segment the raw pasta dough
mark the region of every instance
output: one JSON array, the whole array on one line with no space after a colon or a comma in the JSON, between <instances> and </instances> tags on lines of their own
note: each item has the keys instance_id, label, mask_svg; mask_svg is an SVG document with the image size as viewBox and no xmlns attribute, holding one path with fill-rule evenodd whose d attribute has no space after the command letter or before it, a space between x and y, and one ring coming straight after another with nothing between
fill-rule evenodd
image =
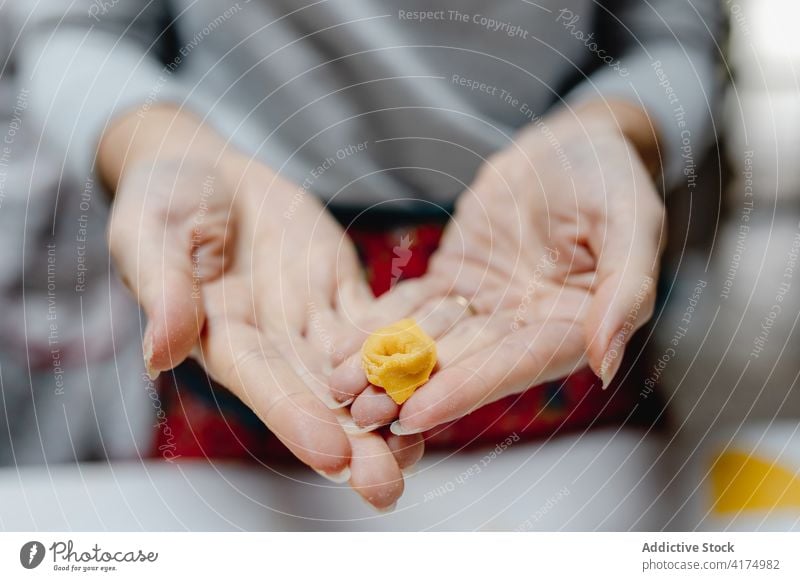
<instances>
[{"instance_id":1,"label":"raw pasta dough","mask_svg":"<svg viewBox=\"0 0 800 581\"><path fill-rule=\"evenodd\" d=\"M436 346L434 340L425 333L417 324L414 319L407 318L376 331L366 340L362 348L362 364L370 383L383 388L397 404L401 404L409 398L419 386L427 382L436 363Z\"/></svg>"}]
</instances>

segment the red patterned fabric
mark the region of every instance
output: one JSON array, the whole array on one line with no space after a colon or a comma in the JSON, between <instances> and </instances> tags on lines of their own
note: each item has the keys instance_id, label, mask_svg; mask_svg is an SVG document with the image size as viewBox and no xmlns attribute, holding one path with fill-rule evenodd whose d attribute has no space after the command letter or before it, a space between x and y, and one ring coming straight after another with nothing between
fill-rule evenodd
<instances>
[{"instance_id":1,"label":"red patterned fabric","mask_svg":"<svg viewBox=\"0 0 800 581\"><path fill-rule=\"evenodd\" d=\"M493 446L510 435L516 434L522 439L545 438L558 434L623 423L639 425L652 423L656 412L652 404L647 406L639 395L639 384L629 373L624 383L619 382L602 391L600 381L586 368L558 381L546 383L486 406L463 418L425 434L428 448L457 448L480 445ZM289 458L290 454L249 409L223 388L214 384L195 363L187 363L159 381L170 430L158 429L157 450L169 449L174 456L248 459L269 463ZM382 231L352 229L348 232L355 243L372 289L376 296L386 292L398 278L413 278L424 274L430 257L437 247L443 228L438 224Z\"/></svg>"}]
</instances>

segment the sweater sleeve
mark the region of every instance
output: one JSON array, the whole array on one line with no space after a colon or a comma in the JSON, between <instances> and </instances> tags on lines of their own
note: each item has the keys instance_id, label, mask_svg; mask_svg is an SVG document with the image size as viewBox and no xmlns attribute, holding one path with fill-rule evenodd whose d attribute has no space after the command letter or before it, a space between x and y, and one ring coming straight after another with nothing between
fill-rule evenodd
<instances>
[{"instance_id":1,"label":"sweater sleeve","mask_svg":"<svg viewBox=\"0 0 800 581\"><path fill-rule=\"evenodd\" d=\"M16 49L21 83L29 93L28 113L42 132L42 137L64 153L64 169L80 177L92 174L98 142L108 124L121 112L135 109L142 112L159 102L170 101L182 102L182 91L175 71L178 63L164 58L169 45L168 8L163 0L75 0L70 3L62 0L41 0L36 3L13 3L15 12L12 16L20 30Z\"/></svg>"},{"instance_id":2,"label":"sweater sleeve","mask_svg":"<svg viewBox=\"0 0 800 581\"><path fill-rule=\"evenodd\" d=\"M623 0L598 7L599 15L595 24L597 41L585 40L587 50L594 50L600 66L573 89L566 99L573 104L591 98L617 98L626 99L644 107L653 120L662 138L662 163L666 188L684 187L693 188L696 180L696 163L714 139L713 112L721 82L717 62L720 51L718 44L723 22L722 10L718 2L710 0ZM558 16L562 25L576 27L575 15L561 12Z\"/></svg>"}]
</instances>

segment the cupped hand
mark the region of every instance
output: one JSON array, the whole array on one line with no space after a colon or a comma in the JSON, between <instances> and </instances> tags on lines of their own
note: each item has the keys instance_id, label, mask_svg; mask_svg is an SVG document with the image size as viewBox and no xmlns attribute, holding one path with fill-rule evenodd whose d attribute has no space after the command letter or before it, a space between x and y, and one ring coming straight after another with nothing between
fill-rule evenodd
<instances>
[{"instance_id":1,"label":"cupped hand","mask_svg":"<svg viewBox=\"0 0 800 581\"><path fill-rule=\"evenodd\" d=\"M606 386L615 375L631 335L652 315L664 231L663 206L647 166L653 166L645 137L652 127L625 103L620 116L609 115L608 108L593 106L574 111L561 110L524 129L509 147L486 160L471 186L458 201L456 212L424 278L412 282L429 307L415 310L420 322L438 340L439 364L430 380L400 407L393 403L383 391L368 385L355 352L331 376L332 395L340 401L357 395L351 409L357 425L381 425L399 418L391 427L395 434L415 434L456 419L490 402L566 375L588 363ZM402 284L373 306L386 319L410 315L415 309L403 308ZM456 296L467 298L469 312L442 316ZM354 340L344 344L352 352Z\"/></svg>"},{"instance_id":2,"label":"cupped hand","mask_svg":"<svg viewBox=\"0 0 800 581\"><path fill-rule=\"evenodd\" d=\"M402 469L418 460L422 453L422 438L362 432L353 428L349 412L331 399L326 386L337 335L373 299L360 272L355 252L341 228L315 199L259 163L228 149L214 133L193 118L175 111L164 111L157 127L173 124L170 131L162 133L160 144L145 148L146 154L105 163L109 172L118 167L115 198L109 233L110 247L121 275L143 306L148 318L144 341L145 362L151 375L170 369L191 355L201 363L213 379L237 395L300 460L333 481L348 481L366 500L378 508L389 508L403 492ZM136 138L124 133L124 124L117 134L106 138L102 146L120 150L119 141L126 138L136 145Z\"/></svg>"}]
</instances>

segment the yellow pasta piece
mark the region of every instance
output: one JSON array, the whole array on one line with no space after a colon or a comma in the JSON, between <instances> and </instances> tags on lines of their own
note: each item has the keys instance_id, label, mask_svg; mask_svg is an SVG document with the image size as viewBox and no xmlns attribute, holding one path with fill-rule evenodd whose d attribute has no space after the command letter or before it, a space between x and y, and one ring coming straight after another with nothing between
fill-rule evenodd
<instances>
[{"instance_id":1,"label":"yellow pasta piece","mask_svg":"<svg viewBox=\"0 0 800 581\"><path fill-rule=\"evenodd\" d=\"M437 356L435 342L417 324L413 319L407 318L376 331L365 340L362 350L362 364L368 379L372 384L383 388L397 404L401 404L411 397L417 388L427 382L436 363Z\"/></svg>"}]
</instances>

